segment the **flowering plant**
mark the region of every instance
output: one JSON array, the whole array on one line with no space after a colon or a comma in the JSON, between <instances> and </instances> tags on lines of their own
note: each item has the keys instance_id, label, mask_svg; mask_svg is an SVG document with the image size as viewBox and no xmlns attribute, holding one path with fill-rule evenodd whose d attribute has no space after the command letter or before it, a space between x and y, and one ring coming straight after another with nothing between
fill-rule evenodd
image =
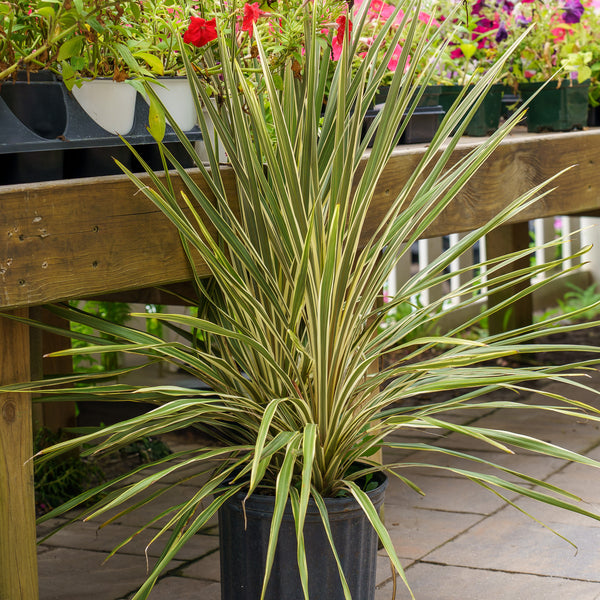
<instances>
[{"instance_id":1,"label":"flowering plant","mask_svg":"<svg viewBox=\"0 0 600 600\"><path fill-rule=\"evenodd\" d=\"M534 23L533 33L521 44L512 63L510 80L513 85L523 82L542 82L560 74L560 79L570 79L582 82L590 78L591 74L590 64L592 57L586 46L593 35L586 24L587 11L580 0L563 0L557 3L546 0L523 0L514 5L508 13L507 28L512 36L520 28Z\"/></svg>"},{"instance_id":2,"label":"flowering plant","mask_svg":"<svg viewBox=\"0 0 600 600\"><path fill-rule=\"evenodd\" d=\"M27 0L12 0L10 1L0 1L0 80L13 76L19 70L25 70L29 73L48 68L57 61L58 45L76 30L69 14L71 10L65 0L56 4L45 3L40 6Z\"/></svg>"},{"instance_id":3,"label":"flowering plant","mask_svg":"<svg viewBox=\"0 0 600 600\"><path fill-rule=\"evenodd\" d=\"M138 3L129 1L96 2L92 0L84 0L77 2L62 0L57 3L19 1L0 3L0 69L0 79L7 78L23 67L29 71L48 69L62 76L67 86L71 88L77 80L86 77L109 76L118 81L124 80L135 65L135 61L128 50L127 44L135 29L130 26L127 10L135 11Z\"/></svg>"},{"instance_id":4,"label":"flowering plant","mask_svg":"<svg viewBox=\"0 0 600 600\"><path fill-rule=\"evenodd\" d=\"M465 84L488 69L495 63L513 40L509 40L506 24L507 15L512 3L502 0L491 5L481 0L477 0L471 5L466 5L460 10L456 10L457 2L452 0L437 4L436 17L449 26L446 28L447 44L436 80L444 84Z\"/></svg>"},{"instance_id":5,"label":"flowering plant","mask_svg":"<svg viewBox=\"0 0 600 600\"><path fill-rule=\"evenodd\" d=\"M187 43L199 49L212 43L216 49L217 22L226 23L228 28L236 33L235 37L236 43L235 52L240 59L243 70L248 73L260 71L261 59L257 50L256 37L261 36L268 64L277 81L281 83L282 70L287 66L292 69L296 77L300 77L305 59L306 38L305 25L306 17L305 2L298 0L290 0L261 5L257 2L248 2L232 10L215 2L212 6L208 3L202 4L202 14L192 15L183 39ZM321 46L326 47L329 43L333 60L338 60L346 27L346 4L341 0L331 0L318 4L318 10L315 16L318 24L317 35Z\"/></svg>"},{"instance_id":6,"label":"flowering plant","mask_svg":"<svg viewBox=\"0 0 600 600\"><path fill-rule=\"evenodd\" d=\"M591 59L588 63L590 74L590 79L589 100L591 106L600 106L600 37L597 35L600 30L600 2L591 1L586 5L586 9L582 19L581 38L581 42L586 52L591 53Z\"/></svg>"},{"instance_id":7,"label":"flowering plant","mask_svg":"<svg viewBox=\"0 0 600 600\"><path fill-rule=\"evenodd\" d=\"M177 2L173 0L145 0L144 2L132 3L127 12L129 20L128 25L132 31L127 44L132 56L137 60L141 73L146 73L148 68L151 74L160 75L185 75L185 69L179 46L178 40L184 33L191 15L192 5L188 2ZM190 48L190 58L193 62L201 53L195 52Z\"/></svg>"},{"instance_id":8,"label":"flowering plant","mask_svg":"<svg viewBox=\"0 0 600 600\"><path fill-rule=\"evenodd\" d=\"M400 28L407 32L409 23L414 19L415 31L415 39L428 38L442 25L430 13L419 10L414 15L405 13L402 9L382 0L372 0L368 2L357 0L354 4L354 19L358 19L363 5L367 4L365 20L355 58L355 69L359 65L375 42L378 37L382 38L378 53L377 60L378 65L385 64L387 72L381 83L385 86L391 79L393 74L400 65L406 72L410 66L412 57L415 53L417 42L407 45L406 33L395 39L396 33ZM428 53L424 52L421 59L423 63L427 60Z\"/></svg>"},{"instance_id":9,"label":"flowering plant","mask_svg":"<svg viewBox=\"0 0 600 600\"><path fill-rule=\"evenodd\" d=\"M31 2L27 0L17 0L13 2L0 2L0 79L9 76L21 67L30 70L49 69L60 75L69 89L83 79L110 77L121 82L133 74L138 78L177 74L182 74L184 70L177 39L183 34L192 6L189 2L178 3L174 0L118 0L107 2L63 0L56 5L45 2Z\"/></svg>"}]
</instances>

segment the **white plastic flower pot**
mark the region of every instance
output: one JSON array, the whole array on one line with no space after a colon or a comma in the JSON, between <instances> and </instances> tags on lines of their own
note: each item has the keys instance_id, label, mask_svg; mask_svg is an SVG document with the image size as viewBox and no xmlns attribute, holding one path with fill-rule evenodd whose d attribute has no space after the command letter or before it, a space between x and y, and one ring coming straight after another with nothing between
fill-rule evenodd
<instances>
[{"instance_id":1,"label":"white plastic flower pot","mask_svg":"<svg viewBox=\"0 0 600 600\"><path fill-rule=\"evenodd\" d=\"M187 77L166 77L158 79L158 82L150 84L158 97L177 125L184 131L188 131L194 128L197 121L196 110L193 97Z\"/></svg>"},{"instance_id":2,"label":"white plastic flower pot","mask_svg":"<svg viewBox=\"0 0 600 600\"><path fill-rule=\"evenodd\" d=\"M219 162L222 163L228 162L227 154L222 144L216 135L214 129L214 125L207 110L203 107L203 113L211 143L217 147L218 151ZM195 143L195 149L197 154L202 162L208 163L208 155L206 149L205 140L200 140ZM215 100L211 99L214 105Z\"/></svg>"},{"instance_id":3,"label":"white plastic flower pot","mask_svg":"<svg viewBox=\"0 0 600 600\"><path fill-rule=\"evenodd\" d=\"M99 125L108 132L119 135L127 135L133 127L135 113L136 91L133 87L125 82L116 82L110 79L95 79L88 81L84 81L80 87L74 86L72 91L75 98L88 115Z\"/></svg>"}]
</instances>

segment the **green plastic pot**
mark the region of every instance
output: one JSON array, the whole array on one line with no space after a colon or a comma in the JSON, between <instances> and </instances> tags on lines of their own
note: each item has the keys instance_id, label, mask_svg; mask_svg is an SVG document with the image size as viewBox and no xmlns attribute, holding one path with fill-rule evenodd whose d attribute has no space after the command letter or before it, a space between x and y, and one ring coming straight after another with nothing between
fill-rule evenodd
<instances>
[{"instance_id":1,"label":"green plastic pot","mask_svg":"<svg viewBox=\"0 0 600 600\"><path fill-rule=\"evenodd\" d=\"M438 85L430 85L426 86L418 103L418 107L431 107L440 105L439 98L442 86ZM375 105L381 104L385 102L387 98L389 90L388 86L379 88L374 100Z\"/></svg>"},{"instance_id":2,"label":"green plastic pot","mask_svg":"<svg viewBox=\"0 0 600 600\"><path fill-rule=\"evenodd\" d=\"M491 87L465 130L465 134L469 136L483 137L492 133L498 129L500 119L502 111L502 99L504 88L500 83ZM439 99L440 104L446 113L450 109L463 89L463 86L455 85L445 85L441 87Z\"/></svg>"},{"instance_id":3,"label":"green plastic pot","mask_svg":"<svg viewBox=\"0 0 600 600\"><path fill-rule=\"evenodd\" d=\"M543 83L537 82L520 84L519 88L524 102L532 98L527 113L527 127L529 132L556 131L569 131L575 129L581 129L587 124L588 112L588 99L589 81L581 83L552 81L542 88Z\"/></svg>"}]
</instances>

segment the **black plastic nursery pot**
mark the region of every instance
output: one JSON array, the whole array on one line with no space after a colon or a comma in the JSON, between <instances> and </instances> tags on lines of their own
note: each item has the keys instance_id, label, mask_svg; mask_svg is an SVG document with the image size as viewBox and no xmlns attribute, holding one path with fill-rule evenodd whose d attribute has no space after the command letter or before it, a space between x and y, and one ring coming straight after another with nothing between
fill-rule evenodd
<instances>
[{"instance_id":1,"label":"black plastic nursery pot","mask_svg":"<svg viewBox=\"0 0 600 600\"><path fill-rule=\"evenodd\" d=\"M219 511L219 529L221 560L221 600L256 600L260 598L265 570L265 563L275 497L254 494L246 501L245 510L247 521L245 525L242 503L246 493L240 492L225 503ZM344 573L354 600L373 600L375 595L378 536L354 498L325 498L333 537ZM316 505L310 500L307 512L304 533L308 573L309 597L316 600L344 600L338 569ZM297 562L297 540L292 512L288 502L280 529L275 558L265 598L269 600L304 600ZM380 484L368 494L376 509L382 506L387 480L384 473L373 475Z\"/></svg>"},{"instance_id":2,"label":"black plastic nursery pot","mask_svg":"<svg viewBox=\"0 0 600 600\"><path fill-rule=\"evenodd\" d=\"M439 96L441 92L442 86L438 85L428 85L427 87L419 86L419 92L423 91L417 106L422 107L428 107L437 106L440 104L439 100ZM380 88L375 96L374 103L376 105L382 104L386 101L389 91L389 86L384 86Z\"/></svg>"},{"instance_id":3,"label":"black plastic nursery pot","mask_svg":"<svg viewBox=\"0 0 600 600\"><path fill-rule=\"evenodd\" d=\"M591 127L600 127L600 106L593 107L589 105L588 110L588 116L587 125Z\"/></svg>"},{"instance_id":4,"label":"black plastic nursery pot","mask_svg":"<svg viewBox=\"0 0 600 600\"><path fill-rule=\"evenodd\" d=\"M430 106L422 106L418 105L414 110L403 132L398 141L398 144L406 144L427 143L431 141L435 135L442 119L444 115L444 111L440 105ZM377 105L372 109L368 110L363 123L363 127L362 136L365 137L370 126L383 105ZM375 136L373 135L368 144L368 148L373 146Z\"/></svg>"},{"instance_id":5,"label":"black plastic nursery pot","mask_svg":"<svg viewBox=\"0 0 600 600\"><path fill-rule=\"evenodd\" d=\"M501 115L504 119L508 119L519 107L521 103L521 99L520 95L514 93L511 88L505 88L502 97L502 102Z\"/></svg>"},{"instance_id":6,"label":"black plastic nursery pot","mask_svg":"<svg viewBox=\"0 0 600 600\"><path fill-rule=\"evenodd\" d=\"M502 112L502 99L504 91L504 86L500 84L496 84L491 87L469 123L465 131L465 135L479 137L487 136L497 130ZM445 112L449 111L463 89L463 86L455 85L441 86L439 102Z\"/></svg>"},{"instance_id":7,"label":"black plastic nursery pot","mask_svg":"<svg viewBox=\"0 0 600 600\"><path fill-rule=\"evenodd\" d=\"M588 99L589 81L581 83L566 81L551 81L544 87L542 82L525 83L518 85L524 102L532 97L527 113L527 127L529 132L558 131L569 131L575 129L581 129L587 125L588 115Z\"/></svg>"}]
</instances>

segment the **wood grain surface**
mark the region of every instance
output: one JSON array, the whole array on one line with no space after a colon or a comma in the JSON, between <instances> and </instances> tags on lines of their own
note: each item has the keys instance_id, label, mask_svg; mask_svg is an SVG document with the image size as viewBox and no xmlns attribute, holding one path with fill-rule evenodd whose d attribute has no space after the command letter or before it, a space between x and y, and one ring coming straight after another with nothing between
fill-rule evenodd
<instances>
[{"instance_id":1,"label":"wood grain surface","mask_svg":"<svg viewBox=\"0 0 600 600\"><path fill-rule=\"evenodd\" d=\"M31 404L30 395L13 393L0 395L0 600L34 600L38 598L38 591L33 473L33 463L30 459L33 454ZM30 378L29 361L29 332L27 326L5 318L0 318L0 385L26 381ZM21 308L14 312L20 317L26 317L29 309Z\"/></svg>"},{"instance_id":2,"label":"wood grain surface","mask_svg":"<svg viewBox=\"0 0 600 600\"><path fill-rule=\"evenodd\" d=\"M0 187L0 309L165 285L189 280L191 275L176 231L162 214L123 175L97 178ZM566 167L576 165L556 182L558 189L522 214L517 221L559 214L592 214L600 208L600 128L581 132L550 134L511 134L428 231L430 237L474 229L483 224L516 197ZM425 145L412 145L396 149L378 185L364 234L372 233L385 214L387 208L423 156ZM462 157L479 142L473 138L462 139L454 158ZM225 169L225 177L233 202L235 198L233 175ZM200 273L210 275L205 264L198 263Z\"/></svg>"}]
</instances>

